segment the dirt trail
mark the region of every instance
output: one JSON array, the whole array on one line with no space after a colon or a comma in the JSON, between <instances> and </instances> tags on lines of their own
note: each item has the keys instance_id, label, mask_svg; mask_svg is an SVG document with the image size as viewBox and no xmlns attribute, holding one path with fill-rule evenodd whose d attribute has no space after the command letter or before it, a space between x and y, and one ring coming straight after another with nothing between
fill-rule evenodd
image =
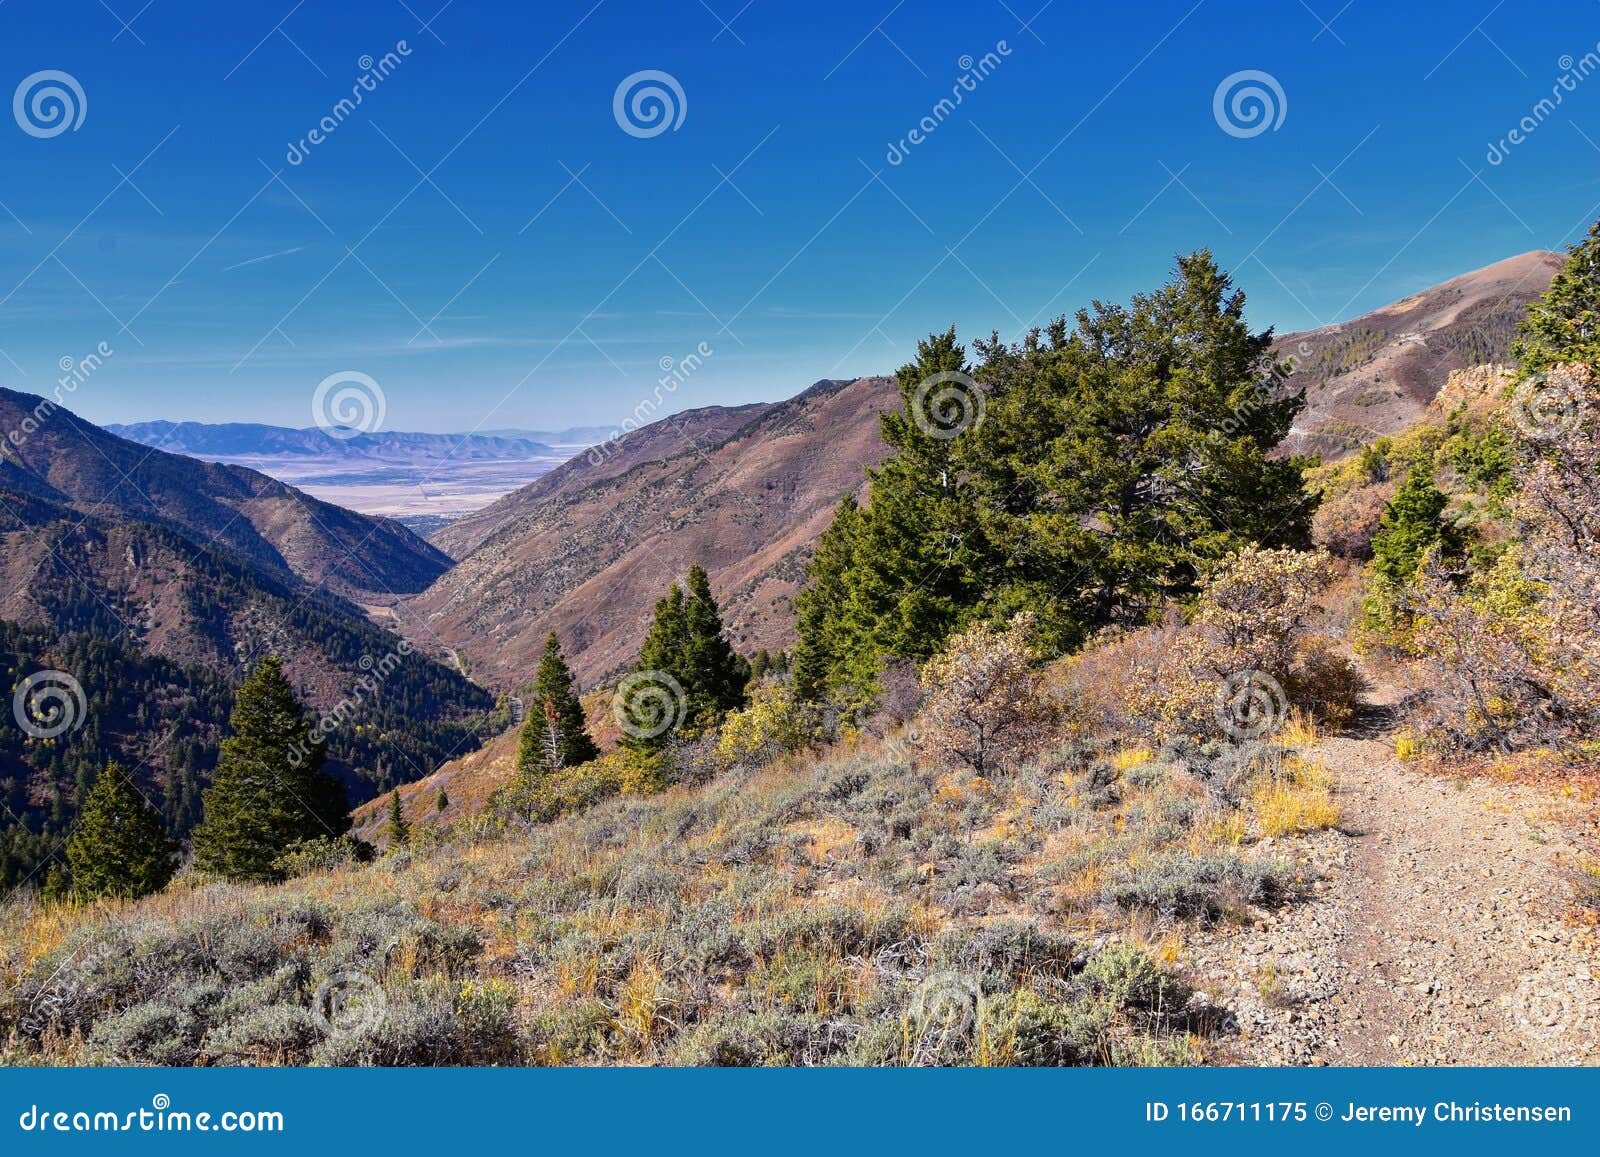
<instances>
[{"instance_id":1,"label":"dirt trail","mask_svg":"<svg viewBox=\"0 0 1600 1157\"><path fill-rule=\"evenodd\" d=\"M1307 904L1292 905L1201 956L1219 982L1232 960L1237 996L1232 1001L1248 1063L1359 1065L1430 1064L1493 1065L1600 1063L1600 948L1594 930L1569 922L1569 874L1580 858L1580 838L1593 842L1594 811L1551 791L1489 779L1420 774L1395 758L1388 708L1379 701L1351 733L1322 740L1310 751L1336 774L1344 819L1340 829L1280 845L1323 876L1318 896Z\"/></svg>"},{"instance_id":2,"label":"dirt trail","mask_svg":"<svg viewBox=\"0 0 1600 1157\"><path fill-rule=\"evenodd\" d=\"M1393 758L1393 744L1379 739L1339 738L1326 741L1320 754L1338 776L1351 846L1346 879L1336 892L1344 931L1338 950L1341 984L1318 1059L1335 1064L1447 1063L1484 1065L1562 1063L1588 1050L1595 1057L1593 950L1563 918L1568 892L1563 878L1578 859L1562 832L1568 809L1534 791L1490 780L1463 780L1414 774Z\"/></svg>"}]
</instances>

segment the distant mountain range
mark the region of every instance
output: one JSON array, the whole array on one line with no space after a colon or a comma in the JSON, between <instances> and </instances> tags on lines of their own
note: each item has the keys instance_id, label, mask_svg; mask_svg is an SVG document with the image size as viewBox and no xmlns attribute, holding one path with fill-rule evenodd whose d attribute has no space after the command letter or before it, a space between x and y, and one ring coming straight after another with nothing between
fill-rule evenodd
<instances>
[{"instance_id":1,"label":"distant mountain range","mask_svg":"<svg viewBox=\"0 0 1600 1157\"><path fill-rule=\"evenodd\" d=\"M121 437L169 452L208 459L247 460L274 458L308 458L346 463L366 461L413 464L422 461L450 459L469 461L546 458L560 455L550 442L565 446L586 445L587 441L561 441L566 434L591 433L586 428L539 436L529 432L461 435L380 431L339 436L317 426L301 429L246 423L212 424L192 422L152 421L127 425L109 425L104 429Z\"/></svg>"},{"instance_id":2,"label":"distant mountain range","mask_svg":"<svg viewBox=\"0 0 1600 1157\"><path fill-rule=\"evenodd\" d=\"M393 520L371 518L314 498L258 472L238 466L215 464L141 445L88 423L65 409L56 408L18 445L12 443L0 469L0 486L25 492L40 500L104 518L131 518L176 530L204 549L218 548L233 553L264 574L280 580L297 580L361 602L388 602L423 589L450 566L448 557ZM25 428L46 399L0 389L0 432Z\"/></svg>"}]
</instances>

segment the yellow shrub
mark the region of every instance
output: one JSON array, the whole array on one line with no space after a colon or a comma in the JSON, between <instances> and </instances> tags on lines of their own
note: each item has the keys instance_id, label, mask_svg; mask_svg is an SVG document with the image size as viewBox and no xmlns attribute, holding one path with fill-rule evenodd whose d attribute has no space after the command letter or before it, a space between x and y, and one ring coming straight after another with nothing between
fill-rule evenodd
<instances>
[{"instance_id":1,"label":"yellow shrub","mask_svg":"<svg viewBox=\"0 0 1600 1157\"><path fill-rule=\"evenodd\" d=\"M799 751L818 742L821 736L821 721L814 708L800 700L788 685L765 682L755 688L749 706L728 715L719 732L716 751L717 762L726 768L738 765L765 766L784 754Z\"/></svg>"},{"instance_id":2,"label":"yellow shrub","mask_svg":"<svg viewBox=\"0 0 1600 1157\"><path fill-rule=\"evenodd\" d=\"M1154 752L1145 747L1133 747L1121 750L1113 757L1112 762L1113 768L1120 773L1149 762L1154 758Z\"/></svg>"}]
</instances>

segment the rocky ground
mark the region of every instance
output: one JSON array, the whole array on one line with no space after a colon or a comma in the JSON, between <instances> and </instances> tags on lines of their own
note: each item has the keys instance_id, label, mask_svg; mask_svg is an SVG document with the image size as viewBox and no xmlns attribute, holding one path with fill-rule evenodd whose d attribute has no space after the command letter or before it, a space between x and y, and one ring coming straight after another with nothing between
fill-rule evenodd
<instances>
[{"instance_id":1,"label":"rocky ground","mask_svg":"<svg viewBox=\"0 0 1600 1157\"><path fill-rule=\"evenodd\" d=\"M1192 946L1186 962L1205 998L1230 1010L1240 1029L1227 1059L1261 1065L1515 1065L1600 1063L1600 935L1572 916L1570 874L1597 834L1595 808L1544 788L1424 772L1397 760L1383 710L1377 707L1354 733L1320 741L1312 751L1337 775L1344 818L1340 829L1280 842L1270 853L1295 857L1320 877L1310 900L1262 914L1254 925L1221 930Z\"/></svg>"}]
</instances>

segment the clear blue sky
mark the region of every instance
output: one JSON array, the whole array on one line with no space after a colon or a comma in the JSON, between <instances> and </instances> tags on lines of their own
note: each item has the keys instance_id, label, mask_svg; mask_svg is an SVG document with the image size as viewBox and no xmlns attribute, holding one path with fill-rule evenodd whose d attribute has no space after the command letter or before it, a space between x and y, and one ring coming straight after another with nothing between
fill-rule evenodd
<instances>
[{"instance_id":1,"label":"clear blue sky","mask_svg":"<svg viewBox=\"0 0 1600 1157\"><path fill-rule=\"evenodd\" d=\"M1287 331L1337 321L1502 256L1569 243L1600 211L1600 74L1576 82L1557 109L1533 110L1600 39L1600 4L1558 3L1189 0L1133 4L896 0L556 0L511 4L402 0L7 0L0 4L0 97L41 69L70 73L87 102L78 128L41 138L0 117L0 384L48 393L60 363L107 343L114 352L70 404L97 422L163 418L309 424L312 391L327 374L354 369L378 380L388 400L387 428L438 430L618 423L653 386L663 359L714 351L667 408L787 396L817 379L893 370L931 328L1016 335L1026 323L1159 283L1177 251L1210 245L1248 291L1252 321ZM612 109L618 82L641 69L670 73L685 95L681 125L650 138L623 132ZM1285 96L1282 123L1253 137L1229 134L1213 116L1218 82L1244 69L1269 72ZM366 57L380 58L404 40L409 53L296 165L285 157L354 87ZM997 60L948 115L934 112L974 59ZM1485 154L1527 115L1538 125L1495 166ZM885 154L927 115L938 126L894 165Z\"/></svg>"}]
</instances>

